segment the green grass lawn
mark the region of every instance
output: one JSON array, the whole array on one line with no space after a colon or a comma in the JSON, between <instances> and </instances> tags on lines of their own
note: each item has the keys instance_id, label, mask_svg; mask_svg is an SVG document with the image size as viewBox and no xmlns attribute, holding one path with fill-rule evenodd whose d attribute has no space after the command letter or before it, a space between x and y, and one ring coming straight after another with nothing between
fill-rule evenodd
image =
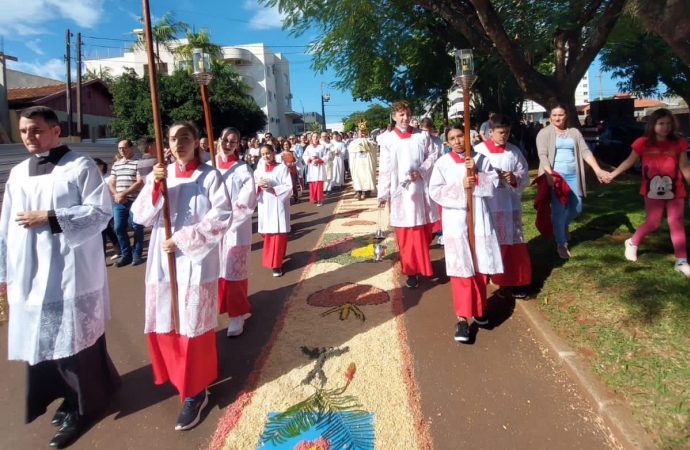
<instances>
[{"instance_id":1,"label":"green grass lawn","mask_svg":"<svg viewBox=\"0 0 690 450\"><path fill-rule=\"evenodd\" d=\"M554 240L546 241L538 233L534 225L536 215L533 205L536 189L527 189L523 196L523 222L533 267L533 292L543 313L609 387L612 395L628 402L635 416L662 449L690 449L690 280L674 269L675 258L668 228L665 219L659 229L646 237L639 247L637 263L629 262L624 257L624 241L645 218L643 198L639 193L640 177L625 174L609 185L600 185L594 180L588 182L588 195L584 200L583 214L570 226L572 259L563 262L557 255ZM690 224L686 213L686 231Z\"/></svg>"}]
</instances>

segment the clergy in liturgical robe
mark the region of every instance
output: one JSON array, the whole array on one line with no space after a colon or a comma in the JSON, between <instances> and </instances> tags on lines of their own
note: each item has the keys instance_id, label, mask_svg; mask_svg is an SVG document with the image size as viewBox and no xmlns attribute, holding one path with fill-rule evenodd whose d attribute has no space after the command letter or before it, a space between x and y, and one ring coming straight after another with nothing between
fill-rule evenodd
<instances>
[{"instance_id":1,"label":"clergy in liturgical robe","mask_svg":"<svg viewBox=\"0 0 690 450\"><path fill-rule=\"evenodd\" d=\"M261 157L265 164L258 166L254 176L258 194L258 231L264 239L262 265L273 270L273 277L279 277L283 275L282 267L288 240L288 235L291 229L290 218L290 193L292 189L292 181L286 165L275 161L275 151L271 145L266 144L261 147Z\"/></svg>"},{"instance_id":2,"label":"clergy in liturgical robe","mask_svg":"<svg viewBox=\"0 0 690 450\"><path fill-rule=\"evenodd\" d=\"M22 111L19 123L21 138L31 156L13 168L6 183L0 219L0 292L9 301L8 355L10 360L27 361L26 422L30 422L46 412L47 406L57 399L63 399L51 422L59 428L49 445L53 447L62 448L71 444L83 431L87 420L107 405L107 398L119 384L119 377L107 353L105 338L105 321L109 319L109 297L101 234L112 216L112 205L108 189L97 167L91 158L72 151L59 143L60 127L55 112L45 107L33 107Z\"/></svg>"},{"instance_id":3,"label":"clergy in liturgical robe","mask_svg":"<svg viewBox=\"0 0 690 450\"><path fill-rule=\"evenodd\" d=\"M248 164L238 159L239 131L233 127L222 130L220 151L216 157L216 166L221 173L231 200L233 212L232 223L220 245L221 255L221 269L219 281L219 314L227 313L230 319L227 331L228 338L242 334L245 320L250 314L250 304L248 300L248 279L252 237L252 215L257 203L257 194L253 173Z\"/></svg>"},{"instance_id":4,"label":"clergy in liturgical robe","mask_svg":"<svg viewBox=\"0 0 690 450\"><path fill-rule=\"evenodd\" d=\"M428 192L428 184L434 164L438 156L434 148L429 134L418 129L413 129L409 124L411 117L411 110L408 101L398 101L392 105L393 115L396 125L381 144L379 168L378 192L379 208L390 202L390 225L394 227L400 251L400 257L403 274L408 276L406 285L410 288L416 288L418 284L418 275L432 276L432 270L428 246L431 242L433 224L439 218L437 206L430 198Z\"/></svg>"},{"instance_id":5,"label":"clergy in liturgical robe","mask_svg":"<svg viewBox=\"0 0 690 450\"><path fill-rule=\"evenodd\" d=\"M158 164L147 178L144 187L132 207L135 222L152 227L145 279L145 326L155 383L162 384L169 380L184 402L175 430L189 430L199 422L202 410L208 403L206 388L217 376L217 359L215 329L217 325L218 293L218 279L220 272L220 252L218 246L231 223L232 205L220 172L208 165L199 163L199 132L194 124L178 120L169 129L169 143L175 161L166 167ZM162 209L164 200L158 183L163 179L167 180L167 201L170 212L172 237L166 240ZM176 333L172 316L171 282L177 285L177 308L179 312L179 328ZM175 258L177 277L171 281L168 267L168 256L171 252Z\"/></svg>"},{"instance_id":6,"label":"clergy in liturgical robe","mask_svg":"<svg viewBox=\"0 0 690 450\"><path fill-rule=\"evenodd\" d=\"M487 299L486 288L487 276L503 272L500 248L486 201L492 195L500 178L485 155L475 155L465 161L464 138L462 127L455 125L447 132L447 140L452 147L451 151L439 159L432 172L429 189L432 199L443 208L442 223L444 234L444 249L447 275L451 278L451 285L455 315L459 318L454 339L460 342L467 342L469 338L469 326L467 320L472 317L479 326L489 324L483 315ZM466 182L473 186L472 196L475 251L473 256L468 239ZM467 179L467 168L472 168L475 176Z\"/></svg>"},{"instance_id":7,"label":"clergy in liturgical robe","mask_svg":"<svg viewBox=\"0 0 690 450\"><path fill-rule=\"evenodd\" d=\"M477 152L486 156L494 168L498 170L501 177L500 183L493 196L487 200L501 248L504 270L503 274L492 276L492 281L505 289L512 289L512 295L516 298L523 298L527 296L526 288L531 282L531 263L522 228L522 210L521 195L530 182L527 161L518 147L507 142L509 137L511 124L510 119L500 114L495 114L490 120L490 139L474 147Z\"/></svg>"},{"instance_id":8,"label":"clergy in liturgical robe","mask_svg":"<svg viewBox=\"0 0 690 450\"><path fill-rule=\"evenodd\" d=\"M327 151L325 147L319 143L319 136L316 132L311 135L311 142L304 150L303 157L303 161L308 168L307 177L307 181L309 184L309 189L310 201L314 203L321 207L324 193L324 182L326 179L326 170L325 166L327 155Z\"/></svg>"},{"instance_id":9,"label":"clergy in liturgical robe","mask_svg":"<svg viewBox=\"0 0 690 450\"><path fill-rule=\"evenodd\" d=\"M350 171L356 200L362 200L370 195L371 191L376 188L376 159L377 145L371 140L367 138L367 126L365 121L361 121L358 125L358 129L359 137L351 142L348 148L350 164Z\"/></svg>"}]
</instances>

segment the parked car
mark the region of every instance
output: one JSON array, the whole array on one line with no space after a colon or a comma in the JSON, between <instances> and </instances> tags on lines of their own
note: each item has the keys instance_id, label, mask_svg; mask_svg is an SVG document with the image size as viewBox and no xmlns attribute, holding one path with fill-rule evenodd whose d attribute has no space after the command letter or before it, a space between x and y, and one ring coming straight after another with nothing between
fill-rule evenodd
<instances>
[{"instance_id":1,"label":"parked car","mask_svg":"<svg viewBox=\"0 0 690 450\"><path fill-rule=\"evenodd\" d=\"M599 137L593 153L600 160L610 165L617 166L627 158L632 150L632 143L638 138L643 136L646 122L619 122L606 125Z\"/></svg>"}]
</instances>

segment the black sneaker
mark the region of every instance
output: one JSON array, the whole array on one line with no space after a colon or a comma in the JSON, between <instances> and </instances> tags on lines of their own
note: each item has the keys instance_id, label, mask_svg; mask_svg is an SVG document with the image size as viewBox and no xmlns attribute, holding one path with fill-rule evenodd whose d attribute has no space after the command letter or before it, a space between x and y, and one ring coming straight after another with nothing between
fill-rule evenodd
<instances>
[{"instance_id":1,"label":"black sneaker","mask_svg":"<svg viewBox=\"0 0 690 450\"><path fill-rule=\"evenodd\" d=\"M526 286L517 286L512 288L512 296L517 299L523 299L527 297L527 291Z\"/></svg>"},{"instance_id":2,"label":"black sneaker","mask_svg":"<svg viewBox=\"0 0 690 450\"><path fill-rule=\"evenodd\" d=\"M202 400L187 400L185 401L181 412L178 418L175 428L175 431L188 430L194 427L199 423L202 411L208 405L208 395L204 389Z\"/></svg>"},{"instance_id":3,"label":"black sneaker","mask_svg":"<svg viewBox=\"0 0 690 450\"><path fill-rule=\"evenodd\" d=\"M468 321L462 320L457 323L455 332L454 336L454 340L458 342L468 342L470 337Z\"/></svg>"},{"instance_id":4,"label":"black sneaker","mask_svg":"<svg viewBox=\"0 0 690 450\"><path fill-rule=\"evenodd\" d=\"M413 276L408 276L406 283L406 285L407 287L412 289L418 287L418 275L411 275Z\"/></svg>"},{"instance_id":5,"label":"black sneaker","mask_svg":"<svg viewBox=\"0 0 690 450\"><path fill-rule=\"evenodd\" d=\"M474 323L475 323L480 326L485 326L489 324L489 319L484 316L475 316L474 319Z\"/></svg>"},{"instance_id":6,"label":"black sneaker","mask_svg":"<svg viewBox=\"0 0 690 450\"><path fill-rule=\"evenodd\" d=\"M132 266L136 266L140 265L144 263L144 261L143 257L139 255L135 255L133 258L132 262Z\"/></svg>"},{"instance_id":7,"label":"black sneaker","mask_svg":"<svg viewBox=\"0 0 690 450\"><path fill-rule=\"evenodd\" d=\"M276 268L278 269L273 269L273 276L276 277L280 277L284 274L283 273L281 268Z\"/></svg>"}]
</instances>

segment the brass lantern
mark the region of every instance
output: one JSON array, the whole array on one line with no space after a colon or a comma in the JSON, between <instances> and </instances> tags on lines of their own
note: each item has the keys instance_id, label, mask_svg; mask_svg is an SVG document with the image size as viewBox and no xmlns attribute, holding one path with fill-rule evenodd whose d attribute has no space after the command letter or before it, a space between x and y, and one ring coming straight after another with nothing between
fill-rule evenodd
<instances>
[{"instance_id":1,"label":"brass lantern","mask_svg":"<svg viewBox=\"0 0 690 450\"><path fill-rule=\"evenodd\" d=\"M454 56L456 68L456 74L454 78L455 82L464 89L468 89L473 85L477 78L475 74L473 53L471 49L461 49L454 52Z\"/></svg>"},{"instance_id":2,"label":"brass lantern","mask_svg":"<svg viewBox=\"0 0 690 450\"><path fill-rule=\"evenodd\" d=\"M193 70L192 77L201 85L208 85L212 77L210 65L210 55L200 48L195 48L192 52L192 64Z\"/></svg>"}]
</instances>

